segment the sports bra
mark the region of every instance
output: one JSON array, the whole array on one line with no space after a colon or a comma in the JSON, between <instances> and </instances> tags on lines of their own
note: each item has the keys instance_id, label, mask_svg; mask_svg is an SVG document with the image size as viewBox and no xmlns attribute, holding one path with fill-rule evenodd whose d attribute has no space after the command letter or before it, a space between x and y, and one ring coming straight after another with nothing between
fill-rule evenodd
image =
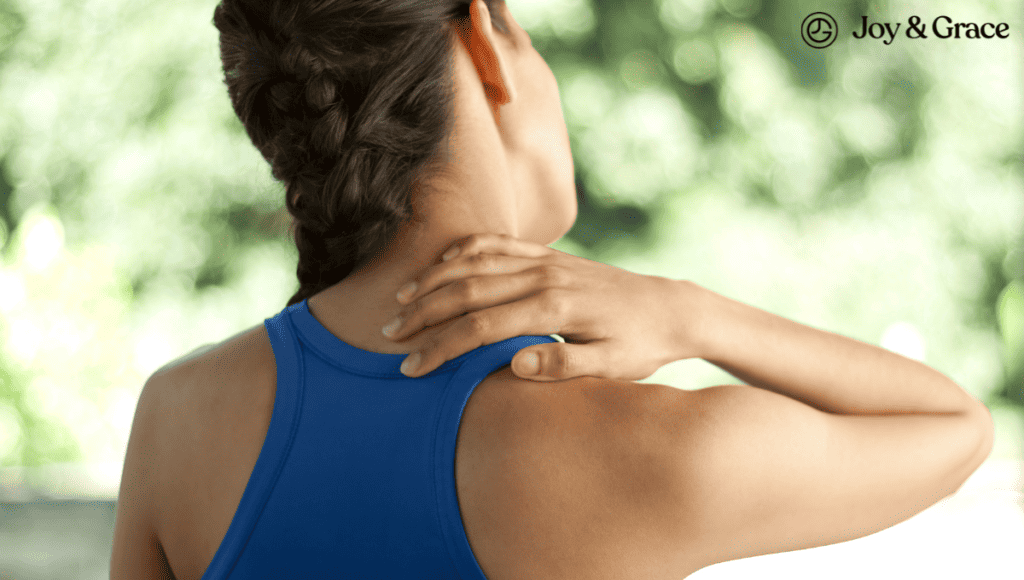
<instances>
[{"instance_id":1,"label":"sports bra","mask_svg":"<svg viewBox=\"0 0 1024 580\"><path fill-rule=\"evenodd\" d=\"M420 377L408 378L398 370L406 355L370 352L345 343L314 319L305 300L288 307L265 322L277 366L277 388L267 434L233 519L202 580L269 578L447 579L486 580L470 548L461 519L455 483L455 445L461 417L468 398L483 378L511 361L514 354L526 346L557 341L550 336L519 336L473 349Z\"/></svg>"}]
</instances>

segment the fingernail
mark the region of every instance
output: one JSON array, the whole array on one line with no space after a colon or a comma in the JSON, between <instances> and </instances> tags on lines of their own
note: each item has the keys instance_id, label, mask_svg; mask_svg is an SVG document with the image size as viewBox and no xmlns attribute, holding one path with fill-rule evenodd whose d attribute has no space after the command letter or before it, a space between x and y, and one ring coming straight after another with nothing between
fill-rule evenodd
<instances>
[{"instance_id":1,"label":"fingernail","mask_svg":"<svg viewBox=\"0 0 1024 580\"><path fill-rule=\"evenodd\" d=\"M447 261L455 257L459 253L460 249L458 246L454 246L445 252L442 256L442 260Z\"/></svg>"},{"instance_id":2,"label":"fingernail","mask_svg":"<svg viewBox=\"0 0 1024 580\"><path fill-rule=\"evenodd\" d=\"M420 363L421 356L419 352L414 352L407 357L402 363L400 367L400 370L403 374L408 375L416 370Z\"/></svg>"},{"instance_id":3,"label":"fingernail","mask_svg":"<svg viewBox=\"0 0 1024 580\"><path fill-rule=\"evenodd\" d=\"M416 282L410 282L405 285L398 291L396 296L399 301L405 300L412 296L415 292L418 286Z\"/></svg>"},{"instance_id":4,"label":"fingernail","mask_svg":"<svg viewBox=\"0 0 1024 580\"><path fill-rule=\"evenodd\" d=\"M401 325L402 321L401 317L396 317L382 328L382 333L386 336L390 337L396 332Z\"/></svg>"},{"instance_id":5,"label":"fingernail","mask_svg":"<svg viewBox=\"0 0 1024 580\"><path fill-rule=\"evenodd\" d=\"M524 375L533 375L539 372L540 363L538 355L534 353L528 353L522 356L519 365L520 373Z\"/></svg>"}]
</instances>

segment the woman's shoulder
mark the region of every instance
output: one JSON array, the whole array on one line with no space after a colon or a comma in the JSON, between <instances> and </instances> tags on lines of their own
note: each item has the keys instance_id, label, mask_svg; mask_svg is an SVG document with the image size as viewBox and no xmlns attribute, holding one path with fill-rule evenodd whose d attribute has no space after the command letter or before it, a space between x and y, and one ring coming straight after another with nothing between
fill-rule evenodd
<instances>
[{"instance_id":1,"label":"woman's shoulder","mask_svg":"<svg viewBox=\"0 0 1024 580\"><path fill-rule=\"evenodd\" d=\"M263 325L257 325L219 343L202 347L156 371L147 382L140 400L136 420L149 423L132 427L150 433L152 497L160 499L152 505L154 522L160 542L175 573L199 577L212 558L214 550L226 532L259 454L272 414L276 385L276 372L269 338Z\"/></svg>"},{"instance_id":2,"label":"woman's shoulder","mask_svg":"<svg viewBox=\"0 0 1024 580\"><path fill-rule=\"evenodd\" d=\"M565 570L573 570L573 576L597 579L631 577L679 577L686 566L677 546L675 569L658 556L665 546L664 530L651 523L660 520L650 511L657 506L668 474L658 455L672 452L666 442L667 424L663 419L670 404L677 409L686 402L689 392L661 385L586 376L551 382L537 382L519 378L507 366L486 379L467 404L460 430L456 466L461 514L475 555L488 578L565 577Z\"/></svg>"},{"instance_id":3,"label":"woman's shoulder","mask_svg":"<svg viewBox=\"0 0 1024 580\"><path fill-rule=\"evenodd\" d=\"M149 399L148 405L160 410L154 418L160 421L159 428L168 432L191 431L194 437L201 435L208 437L221 430L236 429L265 415L267 425L273 404L276 386L276 368L268 335L263 324L245 330L218 343L205 345L163 366L150 377L139 400Z\"/></svg>"},{"instance_id":4,"label":"woman's shoulder","mask_svg":"<svg viewBox=\"0 0 1024 580\"><path fill-rule=\"evenodd\" d=\"M158 408L159 427L170 439L174 437L202 438L203 450L215 449L220 434L237 433L239 429L265 431L272 411L276 386L276 368L268 335L263 325L256 325L216 344L206 345L160 368L147 381L142 398L151 398L150 406ZM189 461L195 461L197 451L193 445L168 446L168 453L178 449L188 449Z\"/></svg>"},{"instance_id":5,"label":"woman's shoulder","mask_svg":"<svg viewBox=\"0 0 1024 580\"><path fill-rule=\"evenodd\" d=\"M186 354L165 364L152 374L158 376L169 378L199 372L215 370L219 363L228 362L241 362L252 363L259 362L269 355L272 362L273 356L265 325L259 324L244 330L218 343L209 343L198 347Z\"/></svg>"}]
</instances>

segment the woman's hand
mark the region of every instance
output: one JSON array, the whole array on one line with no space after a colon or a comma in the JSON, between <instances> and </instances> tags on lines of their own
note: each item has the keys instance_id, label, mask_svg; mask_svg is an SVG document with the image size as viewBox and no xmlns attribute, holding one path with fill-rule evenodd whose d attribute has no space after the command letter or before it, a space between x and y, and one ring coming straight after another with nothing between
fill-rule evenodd
<instances>
[{"instance_id":1,"label":"woman's hand","mask_svg":"<svg viewBox=\"0 0 1024 580\"><path fill-rule=\"evenodd\" d=\"M409 376L419 376L472 349L520 335L560 335L567 342L542 344L521 349L510 362L515 375L535 380L557 380L586 375L629 380L644 379L669 362L696 356L688 345L688 321L676 315L680 310L681 288L673 279L642 275L504 235L474 233L446 250L441 262L425 270L411 292L404 286L396 299L405 306L399 314L400 326L386 337L399 342L427 327L462 316L422 348L418 368L402 370Z\"/></svg>"}]
</instances>

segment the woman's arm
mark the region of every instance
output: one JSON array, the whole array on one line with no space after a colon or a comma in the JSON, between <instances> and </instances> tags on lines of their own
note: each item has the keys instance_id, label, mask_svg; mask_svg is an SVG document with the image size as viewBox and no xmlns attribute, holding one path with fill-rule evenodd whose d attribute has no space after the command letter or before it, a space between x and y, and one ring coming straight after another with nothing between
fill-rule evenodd
<instances>
[{"instance_id":1,"label":"woman's arm","mask_svg":"<svg viewBox=\"0 0 1024 580\"><path fill-rule=\"evenodd\" d=\"M173 580L174 576L163 552L153 524L153 486L155 455L153 446L158 412L156 401L159 373L147 382L140 396L127 448L118 499L110 567L110 580L158 579L163 580Z\"/></svg>"},{"instance_id":2,"label":"woman's arm","mask_svg":"<svg viewBox=\"0 0 1024 580\"><path fill-rule=\"evenodd\" d=\"M645 432L654 443L642 452L653 456L659 448L669 451L662 465L670 474L648 507L664 530L679 530L673 539L682 547L679 553L701 567L728 560L826 545L870 535L907 519L957 491L988 456L993 443L993 425L988 409L948 378L925 365L865 343L805 326L729 299L689 282L677 282L670 305L673 317L696 319L678 338L681 344L753 385L721 385L664 397L666 403L650 414Z\"/></svg>"},{"instance_id":3,"label":"woman's arm","mask_svg":"<svg viewBox=\"0 0 1024 580\"><path fill-rule=\"evenodd\" d=\"M576 344L543 344L522 349L512 361L512 369L522 378L536 378L523 370L524 355L541 354L541 375L548 380L590 375L606 378L641 378L668 361L699 357L708 360L755 387L780 394L825 413L840 415L945 415L929 422L957 424L970 451L968 476L988 455L993 441L993 425L988 409L945 375L925 365L876 346L806 326L721 296L692 282L640 275L509 237L484 234L462 239L441 263L425 271L414 291L397 299L407 305L405 323L396 336L400 339L430 324L462 315L463 320L429 346L423 373L475 347L520 334L560 334Z\"/></svg>"},{"instance_id":4,"label":"woman's arm","mask_svg":"<svg viewBox=\"0 0 1024 580\"><path fill-rule=\"evenodd\" d=\"M985 407L945 375L925 365L882 348L836 334L812 328L728 298L688 281L675 281L669 321L697 320L691 324L678 323L680 348L692 344L701 357L749 384L784 395L826 412L853 415L879 415L917 413L956 413Z\"/></svg>"},{"instance_id":5,"label":"woman's arm","mask_svg":"<svg viewBox=\"0 0 1024 580\"><path fill-rule=\"evenodd\" d=\"M620 539L632 546L643 531L659 539L644 549L644 558L666 569L686 572L726 560L824 545L861 537L901 522L956 491L989 454L994 433L988 409L944 375L920 363L864 343L803 325L720 296L691 282L633 274L540 247L491 236L474 237L461 245L470 251L428 270L418 281L420 288L398 300L408 306L405 333L461 314L466 322L432 344L434 366L475 346L521 334L557 333L579 342L535 345L521 350L511 364L521 378L531 378L516 368L524 353L541 351L544 375L558 379L592 374L604 379L564 382L552 389L524 389L539 396L534 416L599 417L594 405L619 400L633 412L613 429L600 421L581 437L585 450L571 449L566 455L606 457L609 449L615 457L583 473L579 480L606 482L604 500L617 521L644 522ZM704 358L752 384L723 385L690 391L653 385L632 392L635 382L607 388L605 371L618 375L642 372L662 359ZM578 384L589 390L606 388L610 394L580 396L561 411L549 402ZM513 441L547 430L524 420Z\"/></svg>"},{"instance_id":6,"label":"woman's arm","mask_svg":"<svg viewBox=\"0 0 1024 580\"><path fill-rule=\"evenodd\" d=\"M752 385L783 394L826 412L857 414L886 414L916 412L955 412L981 404L944 375L930 367L875 346L805 326L711 292L691 282L638 274L507 236L478 233L459 241L439 262L422 273L411 292L399 295L402 324L389 337L400 341L435 323L460 318L425 347L416 377L476 347L523 334L560 334L567 342L531 346L516 353L511 368L519 377L534 380L555 380L587 375L613 379L641 380L671 361L702 357ZM527 373L526 358L532 354L540 355L538 373Z\"/></svg>"}]
</instances>

